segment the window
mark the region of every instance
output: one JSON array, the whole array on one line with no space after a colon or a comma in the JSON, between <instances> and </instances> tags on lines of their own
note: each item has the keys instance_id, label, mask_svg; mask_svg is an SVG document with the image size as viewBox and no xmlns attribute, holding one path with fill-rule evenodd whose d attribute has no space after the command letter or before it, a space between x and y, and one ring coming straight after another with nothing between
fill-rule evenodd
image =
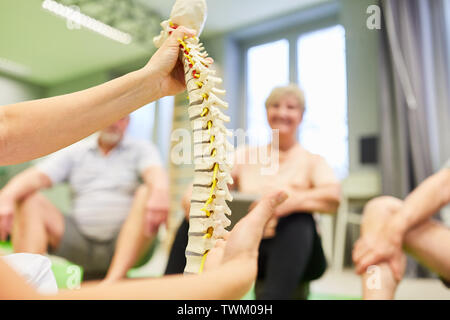
<instances>
[{"instance_id":1,"label":"window","mask_svg":"<svg viewBox=\"0 0 450 320\"><path fill-rule=\"evenodd\" d=\"M334 169L339 178L344 178L348 172L348 135L347 112L346 67L345 58L345 32L343 27L339 25L333 25L310 32L287 34L285 39L263 43L248 47L246 54L246 72L247 126L250 144L264 144L270 142L270 128L267 122L264 102L272 89L276 86L288 84L289 80L296 82L305 91L306 109L303 121L299 129L299 142L308 150L324 157Z\"/></svg>"},{"instance_id":2,"label":"window","mask_svg":"<svg viewBox=\"0 0 450 320\"><path fill-rule=\"evenodd\" d=\"M155 102L153 102L137 110L130 114L130 122L129 126L127 130L127 134L132 137L142 140L151 140L153 131L155 112Z\"/></svg>"},{"instance_id":3,"label":"window","mask_svg":"<svg viewBox=\"0 0 450 320\"><path fill-rule=\"evenodd\" d=\"M342 178L348 174L348 140L347 107L346 71L345 54L345 33L342 26L335 26L300 36L297 43L298 61L298 83L305 93L306 109L303 121L299 130L299 141L308 151L322 155L334 169L337 175Z\"/></svg>"},{"instance_id":4,"label":"window","mask_svg":"<svg viewBox=\"0 0 450 320\"><path fill-rule=\"evenodd\" d=\"M249 48L247 55L247 107L247 113L249 138L251 144L263 144L270 142L270 129L267 123L264 103L267 95L273 87L287 84L289 79L289 42L284 39Z\"/></svg>"},{"instance_id":5,"label":"window","mask_svg":"<svg viewBox=\"0 0 450 320\"><path fill-rule=\"evenodd\" d=\"M159 147L160 153L164 163L168 166L168 158L170 146L170 137L172 129L173 116L174 104L174 96L168 96L158 100L157 114L155 118L157 122L155 133L156 135L154 141Z\"/></svg>"}]
</instances>

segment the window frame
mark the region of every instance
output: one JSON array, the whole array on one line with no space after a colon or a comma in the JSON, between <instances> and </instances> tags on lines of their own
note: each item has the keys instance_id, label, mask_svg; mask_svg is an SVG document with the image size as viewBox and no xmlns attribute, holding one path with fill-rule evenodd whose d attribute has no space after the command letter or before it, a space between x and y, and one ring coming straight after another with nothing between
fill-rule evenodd
<instances>
[{"instance_id":1,"label":"window frame","mask_svg":"<svg viewBox=\"0 0 450 320\"><path fill-rule=\"evenodd\" d=\"M316 19L293 25L268 33L265 31L259 34L239 39L237 42L239 54L239 63L240 67L239 81L241 90L239 94L241 105L247 107L239 109L238 119L240 119L237 127L248 129L248 124L247 106L248 96L247 94L248 88L247 84L248 80L247 70L248 66L247 61L247 56L248 50L252 47L284 39L288 40L289 50L289 82L298 84L298 69L297 46L297 42L300 36L304 34L336 25L340 25L339 17L337 8L335 8L322 17Z\"/></svg>"}]
</instances>

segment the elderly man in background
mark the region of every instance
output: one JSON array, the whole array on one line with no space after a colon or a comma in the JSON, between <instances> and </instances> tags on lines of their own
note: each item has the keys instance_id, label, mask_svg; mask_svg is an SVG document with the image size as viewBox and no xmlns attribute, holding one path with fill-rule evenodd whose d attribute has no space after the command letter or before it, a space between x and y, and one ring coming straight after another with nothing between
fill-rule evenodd
<instances>
[{"instance_id":1,"label":"elderly man in background","mask_svg":"<svg viewBox=\"0 0 450 320\"><path fill-rule=\"evenodd\" d=\"M82 141L52 155L13 178L0 192L0 237L3 241L10 232L14 251L42 254L48 252L54 255L61 256L83 267L86 278L97 278L105 276L104 282L111 282L125 277L129 269L146 261L159 226L166 221L169 206L168 193L168 180L157 149L149 142L136 140L126 137L125 133L130 120L128 115L100 132L97 139ZM38 191L62 182L68 182L73 196L73 206L70 214L64 215Z\"/></svg>"}]
</instances>

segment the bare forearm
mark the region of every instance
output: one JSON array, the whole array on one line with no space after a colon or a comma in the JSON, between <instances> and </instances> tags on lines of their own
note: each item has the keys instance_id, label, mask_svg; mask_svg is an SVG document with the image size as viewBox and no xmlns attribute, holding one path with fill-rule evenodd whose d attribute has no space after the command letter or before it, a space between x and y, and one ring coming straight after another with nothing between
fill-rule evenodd
<instances>
[{"instance_id":1,"label":"bare forearm","mask_svg":"<svg viewBox=\"0 0 450 320\"><path fill-rule=\"evenodd\" d=\"M404 233L429 218L450 201L450 170L445 168L427 179L421 184L406 198L402 207L396 216L395 221L401 228Z\"/></svg>"},{"instance_id":2,"label":"bare forearm","mask_svg":"<svg viewBox=\"0 0 450 320\"><path fill-rule=\"evenodd\" d=\"M110 124L149 102L159 98L159 90L157 81L150 75L142 69L98 86L82 91L61 96L31 101L0 107L0 164L4 165L22 162L45 155L67 146L81 139Z\"/></svg>"},{"instance_id":3,"label":"bare forearm","mask_svg":"<svg viewBox=\"0 0 450 320\"><path fill-rule=\"evenodd\" d=\"M0 197L5 197L12 200L16 202L20 201L29 195L41 189L46 188L51 186L51 182L49 178L44 174L35 168L33 167L24 171L12 179L10 181L0 192Z\"/></svg>"},{"instance_id":4,"label":"bare forearm","mask_svg":"<svg viewBox=\"0 0 450 320\"><path fill-rule=\"evenodd\" d=\"M0 260L0 282L5 290L0 290L0 299L215 299L219 300L240 299L251 288L256 272L256 265L253 260L243 259L235 259L213 270L198 276L168 276L156 279L138 280L130 280L102 286L95 286L85 287L79 290L63 291L56 295L39 295L18 275L8 266Z\"/></svg>"},{"instance_id":5,"label":"bare forearm","mask_svg":"<svg viewBox=\"0 0 450 320\"><path fill-rule=\"evenodd\" d=\"M328 186L326 187L320 187L309 190L293 190L292 188L288 191L290 196L283 204L279 206L278 210L286 210L292 212L312 212L331 213L335 213L339 205L340 199L340 191L339 186Z\"/></svg>"},{"instance_id":6,"label":"bare forearm","mask_svg":"<svg viewBox=\"0 0 450 320\"><path fill-rule=\"evenodd\" d=\"M215 299L219 300L232 299L240 299L250 288L254 280L252 276L256 271L253 261L241 260L236 259L223 265L216 269L197 276L190 275L188 276L179 275L175 276L168 276L156 279L140 280L131 280L105 286L87 287L80 290L63 292L58 295L48 298L67 299L201 299Z\"/></svg>"},{"instance_id":7,"label":"bare forearm","mask_svg":"<svg viewBox=\"0 0 450 320\"><path fill-rule=\"evenodd\" d=\"M150 192L169 192L169 181L168 176L164 168L157 167L153 167L145 171L143 178L143 179L148 188L149 188Z\"/></svg>"}]
</instances>

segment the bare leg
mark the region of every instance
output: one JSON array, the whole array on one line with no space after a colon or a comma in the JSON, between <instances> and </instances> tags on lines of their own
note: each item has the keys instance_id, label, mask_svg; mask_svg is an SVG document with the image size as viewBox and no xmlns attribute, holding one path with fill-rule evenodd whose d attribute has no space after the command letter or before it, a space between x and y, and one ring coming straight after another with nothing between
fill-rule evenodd
<instances>
[{"instance_id":1,"label":"bare leg","mask_svg":"<svg viewBox=\"0 0 450 320\"><path fill-rule=\"evenodd\" d=\"M404 241L405 249L421 263L438 274L446 280L450 280L450 256L444 253L450 251L450 230L441 224L431 220L429 220L412 229L406 233ZM363 295L364 299L393 299L397 284L387 263L383 263L373 268L368 268L368 272L363 275ZM361 231L367 234L371 232L375 232L386 220L391 218L403 204L400 200L389 197L380 197L369 202L364 211L364 216ZM376 282L373 281L376 276L381 280L382 286L381 290L377 288Z\"/></svg>"},{"instance_id":2,"label":"bare leg","mask_svg":"<svg viewBox=\"0 0 450 320\"><path fill-rule=\"evenodd\" d=\"M42 194L36 193L27 198L19 204L17 211L14 216L14 222L12 236L13 247L15 252L23 252L41 254L46 254L49 245L56 249L64 232L64 220L60 211L48 200Z\"/></svg>"},{"instance_id":3,"label":"bare leg","mask_svg":"<svg viewBox=\"0 0 450 320\"><path fill-rule=\"evenodd\" d=\"M429 220L414 228L405 235L405 249L421 263L425 266L433 271L446 280L450 282L450 255L447 253L450 252L450 229L447 227L437 222Z\"/></svg>"},{"instance_id":4,"label":"bare leg","mask_svg":"<svg viewBox=\"0 0 450 320\"><path fill-rule=\"evenodd\" d=\"M140 186L136 192L131 210L121 230L118 238L114 255L104 282L112 282L124 278L127 272L149 249L155 237L155 234L151 235L150 237L146 236L144 231L145 211L145 207L149 192L148 188L145 186Z\"/></svg>"},{"instance_id":5,"label":"bare leg","mask_svg":"<svg viewBox=\"0 0 450 320\"><path fill-rule=\"evenodd\" d=\"M362 275L363 291L363 300L390 300L394 299L396 289L398 284L393 275L392 271L387 263L381 263L374 266L369 267L366 272Z\"/></svg>"},{"instance_id":6,"label":"bare leg","mask_svg":"<svg viewBox=\"0 0 450 320\"><path fill-rule=\"evenodd\" d=\"M394 297L396 288L398 284L393 275L392 271L387 263L382 263L375 266L370 266L362 277L363 299L393 299ZM387 220L389 220L402 205L402 201L392 197L380 197L370 201L366 206L365 205L361 229L361 236L366 236L379 231L383 227Z\"/></svg>"}]
</instances>

